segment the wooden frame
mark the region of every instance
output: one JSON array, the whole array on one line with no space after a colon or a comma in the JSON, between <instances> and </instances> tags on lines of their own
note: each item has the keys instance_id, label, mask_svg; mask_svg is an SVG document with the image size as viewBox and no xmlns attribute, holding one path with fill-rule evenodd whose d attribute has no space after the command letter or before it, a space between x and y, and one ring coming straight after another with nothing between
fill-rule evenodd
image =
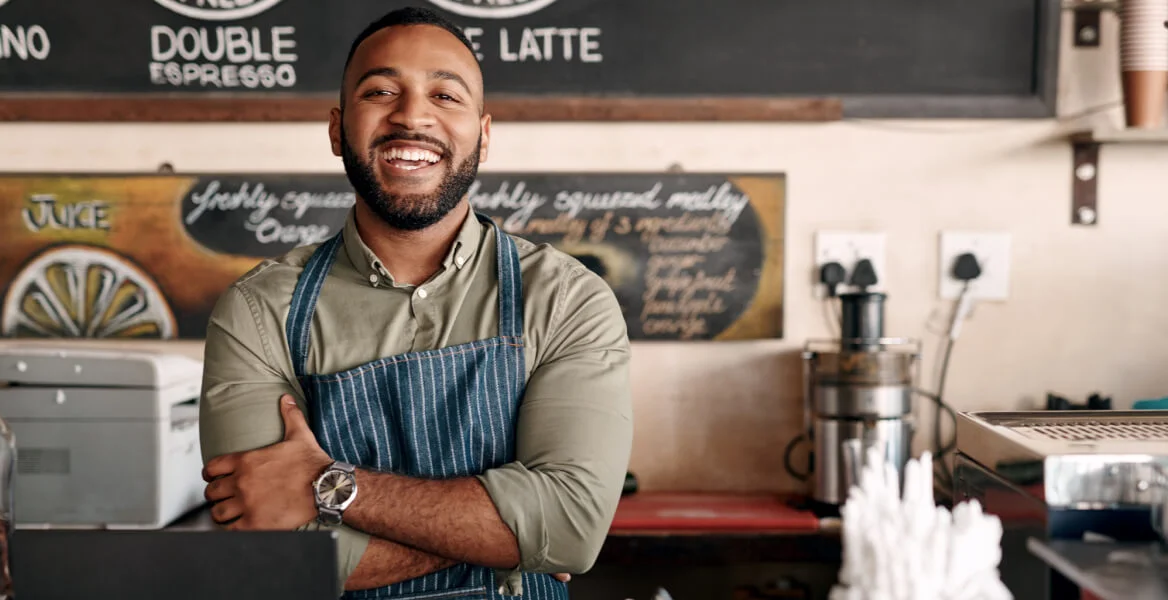
<instances>
[{"instance_id":1,"label":"wooden frame","mask_svg":"<svg viewBox=\"0 0 1168 600\"><path fill-rule=\"evenodd\" d=\"M169 96L113 96L83 97L72 95L0 95L0 121L94 122L310 122L327 120L329 110L337 104L334 97L287 96L283 97ZM779 98L707 97L683 98L620 97L612 98L541 96L487 96L487 109L497 121L541 122L564 121L770 121L821 122L840 120L843 115L842 102L831 98Z\"/></svg>"},{"instance_id":2,"label":"wooden frame","mask_svg":"<svg viewBox=\"0 0 1168 600\"><path fill-rule=\"evenodd\" d=\"M1062 8L1060 0L1033 0L1037 7L1034 85L1030 93L1014 95L868 95L833 97L766 97L720 96L700 97L487 95L488 110L495 120L517 122L710 122L727 121L750 122L827 122L850 118L1050 118L1057 115L1057 88ZM289 95L241 96L206 94L146 95L93 95L38 93L0 94L0 122L323 122L336 99L331 95Z\"/></svg>"}]
</instances>

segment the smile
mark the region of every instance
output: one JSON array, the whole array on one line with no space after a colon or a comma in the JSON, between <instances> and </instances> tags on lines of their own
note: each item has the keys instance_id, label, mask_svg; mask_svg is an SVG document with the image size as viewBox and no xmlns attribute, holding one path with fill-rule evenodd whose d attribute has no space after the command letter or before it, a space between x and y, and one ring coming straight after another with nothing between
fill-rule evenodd
<instances>
[{"instance_id":1,"label":"smile","mask_svg":"<svg viewBox=\"0 0 1168 600\"><path fill-rule=\"evenodd\" d=\"M405 146L396 146L384 150L381 154L382 159L391 169L409 172L413 172L430 167L442 160L441 155L429 149Z\"/></svg>"}]
</instances>

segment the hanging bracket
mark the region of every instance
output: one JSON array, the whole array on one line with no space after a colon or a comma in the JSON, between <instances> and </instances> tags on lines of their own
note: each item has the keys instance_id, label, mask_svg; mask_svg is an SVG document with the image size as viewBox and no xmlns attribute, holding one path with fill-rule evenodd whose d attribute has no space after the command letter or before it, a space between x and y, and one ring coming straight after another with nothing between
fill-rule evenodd
<instances>
[{"instance_id":1,"label":"hanging bracket","mask_svg":"<svg viewBox=\"0 0 1168 600\"><path fill-rule=\"evenodd\" d=\"M1097 141L1088 139L1072 139L1073 154L1072 179L1072 210L1071 221L1073 225L1093 226L1097 224L1098 217L1097 196L1099 167L1099 149L1101 144Z\"/></svg>"},{"instance_id":2,"label":"hanging bracket","mask_svg":"<svg viewBox=\"0 0 1168 600\"><path fill-rule=\"evenodd\" d=\"M1080 48L1096 48L1100 47L1101 29L1101 12L1106 11L1118 11L1120 3L1118 0L1072 0L1063 4L1063 9L1073 11L1073 46Z\"/></svg>"},{"instance_id":3,"label":"hanging bracket","mask_svg":"<svg viewBox=\"0 0 1168 600\"><path fill-rule=\"evenodd\" d=\"M1074 8L1073 30L1075 47L1100 47L1101 8L1089 5Z\"/></svg>"}]
</instances>

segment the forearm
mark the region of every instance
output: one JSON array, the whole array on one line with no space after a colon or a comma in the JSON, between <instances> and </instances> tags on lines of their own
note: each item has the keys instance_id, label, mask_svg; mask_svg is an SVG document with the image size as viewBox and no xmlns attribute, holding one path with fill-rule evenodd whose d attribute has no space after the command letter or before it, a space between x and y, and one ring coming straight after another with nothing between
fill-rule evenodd
<instances>
[{"instance_id":1,"label":"forearm","mask_svg":"<svg viewBox=\"0 0 1168 600\"><path fill-rule=\"evenodd\" d=\"M425 480L388 473L376 473L359 469L356 476L358 493L354 503L344 512L344 520L347 525L376 537L388 539L432 554L462 562L502 569L514 568L519 562L519 548L514 534L502 520L487 491L477 479Z\"/></svg>"},{"instance_id":2,"label":"forearm","mask_svg":"<svg viewBox=\"0 0 1168 600\"><path fill-rule=\"evenodd\" d=\"M425 575L453 566L457 561L434 555L387 540L373 537L369 543L357 566L349 576L344 586L346 591L372 589L390 585Z\"/></svg>"}]
</instances>

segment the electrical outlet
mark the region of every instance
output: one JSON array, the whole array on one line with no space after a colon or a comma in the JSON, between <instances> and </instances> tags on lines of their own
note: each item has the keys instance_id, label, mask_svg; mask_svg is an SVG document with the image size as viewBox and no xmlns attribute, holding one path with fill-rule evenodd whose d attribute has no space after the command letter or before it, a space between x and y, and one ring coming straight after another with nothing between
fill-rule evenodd
<instances>
[{"instance_id":1,"label":"electrical outlet","mask_svg":"<svg viewBox=\"0 0 1168 600\"><path fill-rule=\"evenodd\" d=\"M942 233L940 241L939 272L939 293L941 298L954 299L960 296L964 283L953 276L952 270L958 256L967 252L972 253L976 258L982 271L978 278L970 282L971 298L979 300L1006 300L1009 294L1011 235L1006 233L946 231Z\"/></svg>"},{"instance_id":2,"label":"electrical outlet","mask_svg":"<svg viewBox=\"0 0 1168 600\"><path fill-rule=\"evenodd\" d=\"M857 288L846 283L851 277L856 263L863 259L868 259L874 267L878 283L869 287L868 291L884 291L885 271L885 233L879 232L820 231L816 233L815 244L815 260L813 276L813 292L815 298L825 298L828 290L819 280L821 267L831 262L839 262L846 271L845 282L836 288L837 294L858 291Z\"/></svg>"}]
</instances>

